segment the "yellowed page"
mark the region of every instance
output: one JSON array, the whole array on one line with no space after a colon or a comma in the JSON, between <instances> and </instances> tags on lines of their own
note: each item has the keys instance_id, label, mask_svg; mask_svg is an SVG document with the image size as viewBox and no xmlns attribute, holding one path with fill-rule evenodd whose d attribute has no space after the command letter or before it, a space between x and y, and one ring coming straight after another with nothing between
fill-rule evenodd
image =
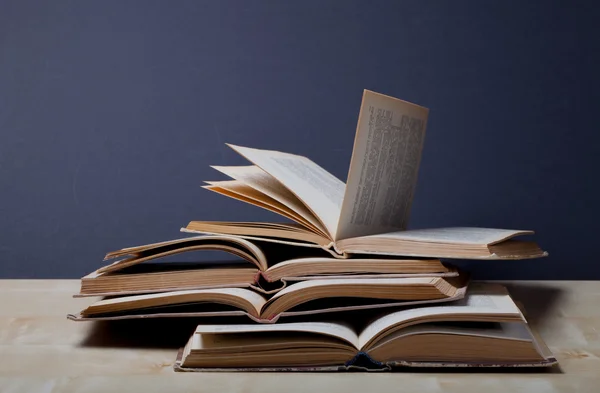
<instances>
[{"instance_id":1,"label":"yellowed page","mask_svg":"<svg viewBox=\"0 0 600 393\"><path fill-rule=\"evenodd\" d=\"M257 190L238 180L227 180L225 181L205 181L209 186L202 186L205 188L210 189L214 187L220 188L242 196L253 201L257 201L270 206L275 209L274 212L284 211L288 214L296 216L297 214L287 206Z\"/></svg>"},{"instance_id":2,"label":"yellowed page","mask_svg":"<svg viewBox=\"0 0 600 393\"><path fill-rule=\"evenodd\" d=\"M402 100L365 90L359 116L353 151L342 208L334 240L336 240L406 229L417 180L428 115L428 109Z\"/></svg>"},{"instance_id":3,"label":"yellowed page","mask_svg":"<svg viewBox=\"0 0 600 393\"><path fill-rule=\"evenodd\" d=\"M343 324L324 322L299 322L297 323L256 324L247 324L235 325L231 324L223 325L199 325L196 329L195 333L202 334L217 334L240 333L275 332L299 332L321 334L335 337L347 342L356 348L358 338L353 330L349 327Z\"/></svg>"},{"instance_id":4,"label":"yellowed page","mask_svg":"<svg viewBox=\"0 0 600 393\"><path fill-rule=\"evenodd\" d=\"M413 335L424 334L464 335L522 341L534 341L532 336L525 322L502 322L490 327L486 325L479 327L445 326L442 324L433 325L429 324L421 325L415 325L405 328L399 330L378 340L376 344L369 349L373 350L380 347L392 341Z\"/></svg>"},{"instance_id":5,"label":"yellowed page","mask_svg":"<svg viewBox=\"0 0 600 393\"><path fill-rule=\"evenodd\" d=\"M281 215L298 223L304 226L310 230L327 238L328 235L319 228L312 224L303 217L285 205L262 193L240 181L236 180L230 180L228 181L208 181L209 186L203 186L205 189L257 206Z\"/></svg>"},{"instance_id":6,"label":"yellowed page","mask_svg":"<svg viewBox=\"0 0 600 393\"><path fill-rule=\"evenodd\" d=\"M134 247L126 248L106 254L105 260L130 255L130 257L118 260L97 270L97 273L105 273L122 269L126 267L154 259L185 252L207 249L208 250L225 251L241 257L254 264L264 272L268 267L267 261L263 251L253 243L247 240L237 237L222 235L197 236ZM149 252L162 247L178 245L178 247L161 253L152 253ZM230 242L231 246L221 244L221 242Z\"/></svg>"},{"instance_id":7,"label":"yellowed page","mask_svg":"<svg viewBox=\"0 0 600 393\"><path fill-rule=\"evenodd\" d=\"M456 271L445 266L439 260L409 259L390 258L382 259L356 258L348 259L337 259L329 257L308 257L304 258L291 259L277 263L269 267L266 272L269 281L284 279L291 281L304 281L308 279L328 279L344 277L348 279L359 278L384 278L448 276L459 275Z\"/></svg>"},{"instance_id":8,"label":"yellowed page","mask_svg":"<svg viewBox=\"0 0 600 393\"><path fill-rule=\"evenodd\" d=\"M232 178L242 182L278 202L286 206L303 218L312 225L319 229L320 233L328 237L329 235L326 228L320 220L310 209L306 207L302 201L275 178L257 166L253 165L249 166L211 166L215 169Z\"/></svg>"},{"instance_id":9,"label":"yellowed page","mask_svg":"<svg viewBox=\"0 0 600 393\"><path fill-rule=\"evenodd\" d=\"M269 304L276 299L293 292L306 291L310 288L320 288L325 286L346 285L344 286L359 285L379 285L384 286L388 285L393 286L408 285L427 285L432 283L437 278L427 277L386 278L355 278L349 277L347 278L337 278L317 280L313 280L301 281L287 287L276 293L269 301ZM357 291L357 297L359 294Z\"/></svg>"},{"instance_id":10,"label":"yellowed page","mask_svg":"<svg viewBox=\"0 0 600 393\"><path fill-rule=\"evenodd\" d=\"M334 238L342 204L345 184L334 176L312 161L305 157L276 151L256 149L232 145L228 145L233 149L270 175L296 196L313 214L321 222L332 239Z\"/></svg>"},{"instance_id":11,"label":"yellowed page","mask_svg":"<svg viewBox=\"0 0 600 393\"><path fill-rule=\"evenodd\" d=\"M263 334L255 333L227 334L197 333L192 336L193 340L191 345L192 351L197 352L201 351L205 355L209 357L213 354L220 357L224 357L249 356L248 352L259 352L254 354L258 357L273 350L280 350L286 347L290 352L295 350L290 348L321 348L325 351L343 348L348 350L350 359L356 352L356 348L352 345L335 337L299 332L295 331L284 335ZM291 353L291 358L297 358Z\"/></svg>"},{"instance_id":12,"label":"yellowed page","mask_svg":"<svg viewBox=\"0 0 600 393\"><path fill-rule=\"evenodd\" d=\"M310 247L311 246L317 245L328 250L331 241L299 224L295 223L285 224L281 224L254 222L213 222L191 221L185 229L185 232L195 233L218 234L226 234L250 240L256 240L272 242L284 244L286 242L281 239L291 239L285 244L290 244ZM309 242L314 244L306 244L301 242Z\"/></svg>"},{"instance_id":13,"label":"yellowed page","mask_svg":"<svg viewBox=\"0 0 600 393\"><path fill-rule=\"evenodd\" d=\"M172 245L180 243L185 243L196 240L209 241L213 240L238 242L243 245L252 248L252 252L257 251L262 255L262 253L254 244L234 237L226 236L197 236L195 237L189 237L154 243L138 246L130 247L107 253L104 260L112 259L112 258L129 254L133 254L155 248Z\"/></svg>"},{"instance_id":14,"label":"yellowed page","mask_svg":"<svg viewBox=\"0 0 600 393\"><path fill-rule=\"evenodd\" d=\"M365 238L378 238L395 240L436 243L462 244L477 245L492 245L509 239L517 236L533 234L535 232L528 230L496 229L489 228L465 227L451 227L447 228L442 228L422 229L392 232L362 237Z\"/></svg>"},{"instance_id":15,"label":"yellowed page","mask_svg":"<svg viewBox=\"0 0 600 393\"><path fill-rule=\"evenodd\" d=\"M240 288L217 288L213 289L190 290L129 296L105 299L92 304L83 311L82 314L93 314L109 312L117 312L149 307L154 307L197 302L209 302L214 301L232 305L232 299L237 298L237 302L254 309L254 315L258 316L266 301L261 295L251 290ZM245 308L250 313L250 309Z\"/></svg>"},{"instance_id":16,"label":"yellowed page","mask_svg":"<svg viewBox=\"0 0 600 393\"><path fill-rule=\"evenodd\" d=\"M411 308L392 313L384 316L372 322L360 333L358 343L360 349L365 349L365 346L381 333L394 326L412 320L416 320L430 316L450 316L454 314L464 314L466 313L474 315L483 314L508 314L518 316L522 315L519 309L509 295L505 288L501 286L493 284L473 284L464 299L441 306Z\"/></svg>"}]
</instances>

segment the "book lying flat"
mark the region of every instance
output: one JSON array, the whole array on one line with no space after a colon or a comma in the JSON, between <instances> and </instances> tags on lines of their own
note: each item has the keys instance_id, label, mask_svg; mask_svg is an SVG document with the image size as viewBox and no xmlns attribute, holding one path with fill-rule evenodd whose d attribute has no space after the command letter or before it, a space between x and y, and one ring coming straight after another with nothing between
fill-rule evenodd
<instances>
[{"instance_id":1,"label":"book lying flat","mask_svg":"<svg viewBox=\"0 0 600 393\"><path fill-rule=\"evenodd\" d=\"M246 316L258 322L273 323L283 316L296 316L354 310L360 310L452 301L463 298L467 285L467 277L463 275L455 278L379 278L375 279L359 278L330 279L303 281L292 284L268 298L261 294L245 288L222 288L178 291L141 295L135 295L105 299L95 302L76 315L68 315L71 320L108 320L159 317L205 317Z\"/></svg>"},{"instance_id":2,"label":"book lying flat","mask_svg":"<svg viewBox=\"0 0 600 393\"><path fill-rule=\"evenodd\" d=\"M434 259L365 258L357 257L350 259L336 259L324 252L306 252L307 255L323 254L315 256L285 259L299 253L297 248L288 246L278 246L268 242L254 242L238 237L222 236L199 236L128 248L108 253L104 260L118 259L114 262L82 277L80 293L75 296L107 296L142 293L166 292L170 291L209 288L237 288L250 287L255 290L266 293L273 293L284 288L288 282L304 280L351 277L356 278L374 278L384 276L388 278L419 277L451 277L459 275L457 270ZM241 258L240 263L231 264L181 263L151 263L166 257L200 250L214 250L227 252ZM271 283L280 282L275 288L264 289L260 285L261 280Z\"/></svg>"},{"instance_id":3,"label":"book lying flat","mask_svg":"<svg viewBox=\"0 0 600 393\"><path fill-rule=\"evenodd\" d=\"M504 366L548 366L556 364L556 360L539 336L531 330L522 314L503 287L492 285L482 285L470 289L466 297L458 302L436 306L411 308L385 314L369 323L360 330L345 323L320 322L281 323L269 325L199 325L185 347L180 351L175 366L176 371L272 371L277 370L292 371L343 370L355 368L366 370L385 370L400 366L463 366L467 367Z\"/></svg>"},{"instance_id":4,"label":"book lying flat","mask_svg":"<svg viewBox=\"0 0 600 393\"><path fill-rule=\"evenodd\" d=\"M351 162L346 184L306 157L275 151L228 145L253 164L248 166L217 166L213 167L233 180L207 182L206 189L274 212L295 222L290 224L247 222L222 222L192 221L182 231L197 233L226 234L309 247L320 247L339 257L345 257L351 254L376 254L447 258L492 259L520 259L541 257L547 255L535 242L515 240L515 237L534 234L529 230L512 230L481 228L453 228L406 230L417 180L429 109L405 101L365 90L360 111Z\"/></svg>"}]
</instances>

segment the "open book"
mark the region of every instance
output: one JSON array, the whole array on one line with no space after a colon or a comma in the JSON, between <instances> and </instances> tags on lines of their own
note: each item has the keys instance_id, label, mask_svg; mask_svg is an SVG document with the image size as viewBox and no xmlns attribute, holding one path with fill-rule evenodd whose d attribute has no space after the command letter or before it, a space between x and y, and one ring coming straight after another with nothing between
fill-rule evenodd
<instances>
[{"instance_id":1,"label":"open book","mask_svg":"<svg viewBox=\"0 0 600 393\"><path fill-rule=\"evenodd\" d=\"M78 314L67 316L73 320L104 320L158 317L199 317L234 316L245 315L258 322L273 323L283 316L311 315L328 312L368 309L450 301L461 299L466 291L467 279L463 276L445 279L437 277L399 278L379 278L375 279L355 278L313 280L297 282L278 292L270 298L251 290L243 288L225 288L179 291L111 298L98 301L87 307Z\"/></svg>"},{"instance_id":2,"label":"open book","mask_svg":"<svg viewBox=\"0 0 600 393\"><path fill-rule=\"evenodd\" d=\"M516 259L541 257L547 255L534 242L513 240L517 236L534 234L527 230L510 230L479 228L455 228L406 230L417 179L429 109L394 98L365 90L359 116L352 158L346 184L306 157L281 152L228 145L255 165L245 166L217 166L213 167L233 180L207 182L206 189L277 213L295 222L291 224L236 222L214 222L192 221L183 231L199 233L236 235L254 239L283 242L305 246L320 247L339 257L345 257L349 254L377 254L449 258L493 258Z\"/></svg>"},{"instance_id":3,"label":"open book","mask_svg":"<svg viewBox=\"0 0 600 393\"><path fill-rule=\"evenodd\" d=\"M283 323L268 325L199 325L187 344L179 354L175 367L178 371L245 369L267 371L275 369L288 371L337 370L359 367L365 369L388 369L395 366L546 366L555 364L556 360L542 341L529 327L520 311L503 287L486 284L470 289L465 299L454 303L428 307L411 308L385 314L358 330L344 323L322 322Z\"/></svg>"},{"instance_id":4,"label":"open book","mask_svg":"<svg viewBox=\"0 0 600 393\"><path fill-rule=\"evenodd\" d=\"M79 296L109 296L142 293L165 292L179 290L214 288L234 288L249 287L262 293L274 293L285 287L288 282L332 278L371 278L382 277L391 278L414 277L453 277L458 275L457 270L434 259L365 258L357 256L351 259L334 259L329 253L307 248L303 256L297 247L248 240L232 236L215 235L191 237L123 249L106 254L105 260L118 260L83 277ZM219 264L162 262L164 258L202 250L224 251L241 258L238 263Z\"/></svg>"}]
</instances>

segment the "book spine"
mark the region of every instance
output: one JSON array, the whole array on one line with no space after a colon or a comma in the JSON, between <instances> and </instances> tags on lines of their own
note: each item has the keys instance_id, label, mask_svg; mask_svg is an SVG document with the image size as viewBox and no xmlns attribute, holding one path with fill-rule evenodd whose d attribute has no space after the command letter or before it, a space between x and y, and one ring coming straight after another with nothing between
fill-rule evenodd
<instances>
[{"instance_id":1,"label":"book spine","mask_svg":"<svg viewBox=\"0 0 600 393\"><path fill-rule=\"evenodd\" d=\"M336 258L341 259L346 259L350 257L351 256L347 253L342 251L337 248L334 242L329 243L329 244L322 246L323 249L331 254Z\"/></svg>"},{"instance_id":2,"label":"book spine","mask_svg":"<svg viewBox=\"0 0 600 393\"><path fill-rule=\"evenodd\" d=\"M387 365L381 362L377 361L370 357L367 353L363 351L359 351L355 356L344 364L345 367L354 367L363 368L369 370L383 369L388 368Z\"/></svg>"}]
</instances>

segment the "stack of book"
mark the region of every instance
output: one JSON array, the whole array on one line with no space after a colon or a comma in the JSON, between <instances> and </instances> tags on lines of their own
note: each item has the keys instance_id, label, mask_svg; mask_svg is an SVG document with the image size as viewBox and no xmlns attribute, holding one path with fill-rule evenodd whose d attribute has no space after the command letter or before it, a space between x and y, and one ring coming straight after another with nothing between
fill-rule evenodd
<instances>
[{"instance_id":1,"label":"stack of book","mask_svg":"<svg viewBox=\"0 0 600 393\"><path fill-rule=\"evenodd\" d=\"M82 278L79 296L105 296L69 318L78 321L144 318L195 317L203 321L176 358L176 371L245 369L264 370L302 370L389 369L399 366L548 366L557 362L530 326L504 287L495 284L469 283L468 275L446 261L454 259L527 259L548 255L535 242L516 239L533 231L461 227L407 230L407 223L415 189L428 114L428 109L374 92L364 91L347 184L305 157L280 152L229 145L254 165L230 167L213 167L231 180L207 182L205 189L278 213L294 223L219 222L193 221L181 230L194 236L110 252L105 258L113 262ZM201 250L224 251L239 257L239 263L173 263L161 259ZM225 324L222 317L234 317Z\"/></svg>"}]
</instances>

